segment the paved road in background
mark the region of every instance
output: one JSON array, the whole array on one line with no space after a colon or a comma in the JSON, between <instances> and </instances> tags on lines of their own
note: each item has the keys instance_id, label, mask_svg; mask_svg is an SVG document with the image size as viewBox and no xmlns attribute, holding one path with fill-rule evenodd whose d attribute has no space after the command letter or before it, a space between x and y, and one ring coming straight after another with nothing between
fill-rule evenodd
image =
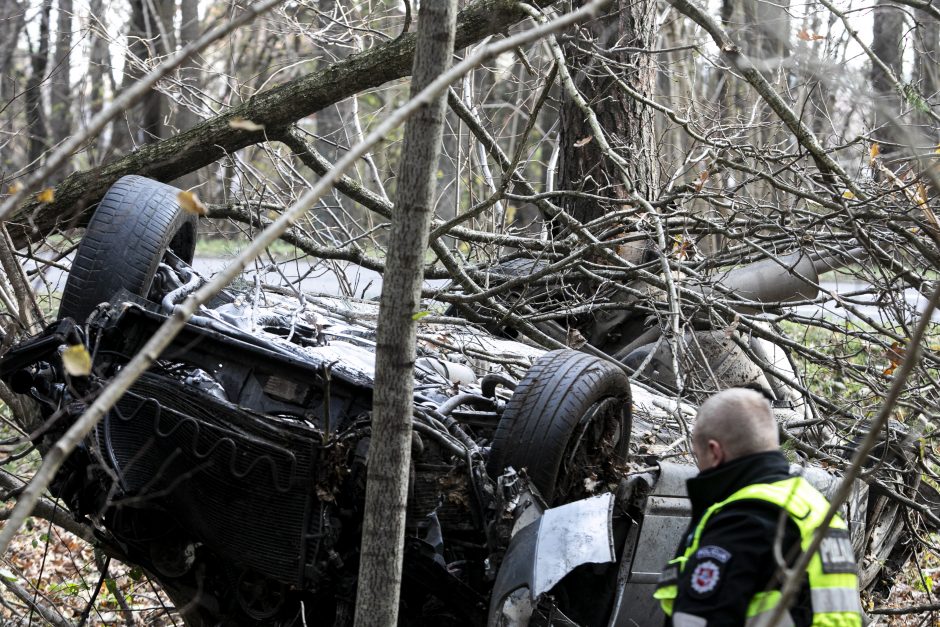
<instances>
[{"instance_id":1,"label":"paved road in background","mask_svg":"<svg viewBox=\"0 0 940 627\"><path fill-rule=\"evenodd\" d=\"M381 291L381 275L374 271L349 264L334 264L335 270L329 265L323 264L315 268L302 259L289 263L279 264L276 270L271 262L259 262L248 269L246 276L251 281L256 275L262 282L278 284L283 282L285 278L292 281L301 278L300 286L303 291L341 296L350 294L360 298L378 298ZM871 287L862 282L842 280L826 280L821 283L822 289L861 303L855 306L860 314L882 324L890 322L877 305L878 294L863 293ZM795 306L794 311L800 315L811 317L825 316L831 319L847 319L859 321L859 317L843 308L836 299L831 299L819 305ZM208 277L221 270L230 260L204 257L195 259L194 265L197 271ZM902 293L904 301L922 312L927 299L911 288ZM64 285L64 272L52 268L45 276L54 289L61 290ZM447 284L445 280L426 281L427 287L439 287ZM933 319L940 322L940 312L934 312ZM42 289L41 284L35 282L36 289Z\"/></svg>"}]
</instances>

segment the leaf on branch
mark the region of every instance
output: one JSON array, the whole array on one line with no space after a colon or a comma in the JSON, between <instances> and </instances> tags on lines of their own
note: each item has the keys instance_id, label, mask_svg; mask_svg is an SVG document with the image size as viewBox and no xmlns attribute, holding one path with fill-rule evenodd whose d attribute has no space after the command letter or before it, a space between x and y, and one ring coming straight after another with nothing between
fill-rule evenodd
<instances>
[{"instance_id":1,"label":"leaf on branch","mask_svg":"<svg viewBox=\"0 0 940 627\"><path fill-rule=\"evenodd\" d=\"M919 182L916 187L916 191L914 196L914 200L917 205L923 209L927 209L927 191L925 186L923 182Z\"/></svg>"},{"instance_id":2,"label":"leaf on branch","mask_svg":"<svg viewBox=\"0 0 940 627\"><path fill-rule=\"evenodd\" d=\"M710 172L707 170L702 170L699 174L696 180L695 187L695 192L701 192L705 184L708 180L710 176Z\"/></svg>"},{"instance_id":3,"label":"leaf on branch","mask_svg":"<svg viewBox=\"0 0 940 627\"><path fill-rule=\"evenodd\" d=\"M806 41L817 41L826 39L826 37L822 35L815 33L810 32L805 29L803 29L798 32L797 36L799 40Z\"/></svg>"},{"instance_id":4,"label":"leaf on branch","mask_svg":"<svg viewBox=\"0 0 940 627\"><path fill-rule=\"evenodd\" d=\"M37 193L37 200L41 203L52 203L54 200L54 190L51 188L46 188Z\"/></svg>"},{"instance_id":5,"label":"leaf on branch","mask_svg":"<svg viewBox=\"0 0 940 627\"><path fill-rule=\"evenodd\" d=\"M886 356L889 360L889 366L882 372L886 376L892 375L904 359L905 349L906 351L904 344L900 342L893 342L890 348L886 350Z\"/></svg>"},{"instance_id":6,"label":"leaf on branch","mask_svg":"<svg viewBox=\"0 0 940 627\"><path fill-rule=\"evenodd\" d=\"M842 193L842 197L846 199L855 199L855 195L852 191L848 190L846 190Z\"/></svg>"},{"instance_id":7,"label":"leaf on branch","mask_svg":"<svg viewBox=\"0 0 940 627\"><path fill-rule=\"evenodd\" d=\"M684 260L689 259L689 252L692 247L692 242L687 238L680 235L673 237L674 241L672 252L677 259Z\"/></svg>"},{"instance_id":8,"label":"leaf on branch","mask_svg":"<svg viewBox=\"0 0 940 627\"><path fill-rule=\"evenodd\" d=\"M92 363L90 354L84 345L78 344L66 347L62 353L62 360L64 368L69 375L75 377L83 377L91 374Z\"/></svg>"},{"instance_id":9,"label":"leaf on branch","mask_svg":"<svg viewBox=\"0 0 940 627\"><path fill-rule=\"evenodd\" d=\"M590 135L579 140L574 143L574 147L579 148L584 146L591 142L594 136Z\"/></svg>"},{"instance_id":10,"label":"leaf on branch","mask_svg":"<svg viewBox=\"0 0 940 627\"><path fill-rule=\"evenodd\" d=\"M238 117L233 117L228 124L232 129L254 132L265 130L265 125L254 122L253 121Z\"/></svg>"},{"instance_id":11,"label":"leaf on branch","mask_svg":"<svg viewBox=\"0 0 940 627\"><path fill-rule=\"evenodd\" d=\"M731 338L738 327L740 323L740 315L736 314L733 320L724 330L724 334L726 338Z\"/></svg>"},{"instance_id":12,"label":"leaf on branch","mask_svg":"<svg viewBox=\"0 0 940 627\"><path fill-rule=\"evenodd\" d=\"M874 164L876 159L880 153L880 145L877 143L873 143L870 148L870 164Z\"/></svg>"},{"instance_id":13,"label":"leaf on branch","mask_svg":"<svg viewBox=\"0 0 940 627\"><path fill-rule=\"evenodd\" d=\"M571 348L577 350L584 346L587 342L586 338L574 327L568 329L566 340L566 345Z\"/></svg>"},{"instance_id":14,"label":"leaf on branch","mask_svg":"<svg viewBox=\"0 0 940 627\"><path fill-rule=\"evenodd\" d=\"M19 193L22 189L22 185L17 182L13 182L15 183L10 184L8 188L8 194L13 195ZM937 151L940 152L940 149Z\"/></svg>"},{"instance_id":15,"label":"leaf on branch","mask_svg":"<svg viewBox=\"0 0 940 627\"><path fill-rule=\"evenodd\" d=\"M186 211L194 214L198 216L205 216L208 212L207 207L203 204L195 193L188 191L180 191L177 196L177 199L181 208Z\"/></svg>"}]
</instances>

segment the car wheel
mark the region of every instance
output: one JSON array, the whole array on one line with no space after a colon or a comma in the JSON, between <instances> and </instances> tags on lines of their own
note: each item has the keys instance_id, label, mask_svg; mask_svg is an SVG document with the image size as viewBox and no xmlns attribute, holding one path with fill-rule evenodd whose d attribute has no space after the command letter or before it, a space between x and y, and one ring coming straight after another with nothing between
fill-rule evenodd
<instances>
[{"instance_id":1,"label":"car wheel","mask_svg":"<svg viewBox=\"0 0 940 627\"><path fill-rule=\"evenodd\" d=\"M80 243L67 280L59 310L59 318L70 317L83 322L99 303L107 301L122 288L138 296L147 297L159 264L168 249L188 263L192 261L195 248L197 218L181 209L178 202L179 189L153 180L138 176L125 176L118 180L102 198Z\"/></svg>"},{"instance_id":2,"label":"car wheel","mask_svg":"<svg viewBox=\"0 0 940 627\"><path fill-rule=\"evenodd\" d=\"M558 505L593 493L592 481L600 483L614 466L625 462L628 451L631 420L631 398L629 381L622 369L606 361L584 353L566 349L549 352L538 359L519 384L508 402L495 432L488 467L491 476L496 477L508 466L526 471L530 479L547 502Z\"/></svg>"}]
</instances>

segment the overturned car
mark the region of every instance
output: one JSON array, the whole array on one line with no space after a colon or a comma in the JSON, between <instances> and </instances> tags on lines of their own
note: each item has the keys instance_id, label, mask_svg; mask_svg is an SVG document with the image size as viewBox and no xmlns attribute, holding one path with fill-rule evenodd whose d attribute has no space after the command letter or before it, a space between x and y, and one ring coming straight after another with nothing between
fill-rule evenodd
<instances>
[{"instance_id":1,"label":"overturned car","mask_svg":"<svg viewBox=\"0 0 940 627\"><path fill-rule=\"evenodd\" d=\"M196 316L63 465L52 488L76 516L92 524L106 552L146 570L164 587L189 625L352 624L369 442L377 303L290 294L257 286L219 297ZM689 520L683 482L693 468L661 461L681 451L682 432L665 424L670 412L691 414L691 408L630 383L624 369L606 359L571 350L546 351L461 324L426 324L419 335L401 620L403 624L529 625L650 625L660 620L650 597L653 583ZM58 322L10 349L0 361L0 376L14 392L33 398L40 414L39 448L46 451L172 313L175 305L204 281L190 268L195 242L195 220L179 208L176 188L138 177L124 177L103 198L80 245L63 295ZM866 518L885 504L860 483L844 514L850 522L856 551L869 557L861 581L869 585L893 552L902 524L896 516L874 528ZM71 376L61 360L68 347L81 345L93 358L89 376ZM823 470L803 469L824 490L838 479Z\"/></svg>"}]
</instances>

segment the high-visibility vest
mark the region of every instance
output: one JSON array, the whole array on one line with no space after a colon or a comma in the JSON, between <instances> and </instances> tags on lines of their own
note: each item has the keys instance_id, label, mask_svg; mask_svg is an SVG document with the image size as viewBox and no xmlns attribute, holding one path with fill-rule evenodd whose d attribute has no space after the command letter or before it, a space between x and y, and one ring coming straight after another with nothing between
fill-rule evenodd
<instances>
[{"instance_id":1,"label":"high-visibility vest","mask_svg":"<svg viewBox=\"0 0 940 627\"><path fill-rule=\"evenodd\" d=\"M812 627L859 627L863 624L855 563L846 523L839 516L834 516L820 548L810 561L807 570L813 614ZM811 543L815 531L822 523L829 506L827 499L802 477L794 477L779 482L749 485L739 490L726 499L707 508L695 530L690 545L683 554L669 562L667 570L676 573L674 578L664 577L654 595L668 616L673 616L673 604L678 592L677 581L690 557L698 550L701 535L711 517L729 504L741 501L752 500L768 502L786 511L799 530L801 537L801 549L805 552ZM767 624L780 600L780 590L757 592L748 604L746 627L750 627ZM792 627L794 623L789 612L784 612L776 627Z\"/></svg>"}]
</instances>

